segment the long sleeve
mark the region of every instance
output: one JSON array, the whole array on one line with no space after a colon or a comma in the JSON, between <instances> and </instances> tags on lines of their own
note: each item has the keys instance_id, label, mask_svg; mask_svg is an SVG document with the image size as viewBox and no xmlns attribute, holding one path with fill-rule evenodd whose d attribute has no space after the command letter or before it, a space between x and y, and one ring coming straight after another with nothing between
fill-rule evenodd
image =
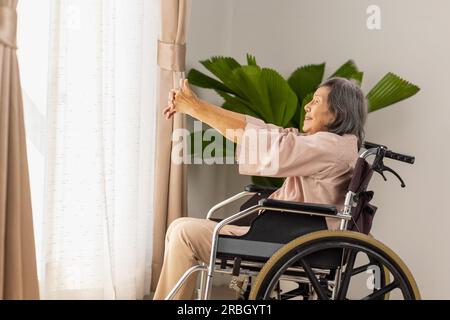
<instances>
[{"instance_id":1,"label":"long sleeve","mask_svg":"<svg viewBox=\"0 0 450 320\"><path fill-rule=\"evenodd\" d=\"M267 124L260 120L250 116L246 116L246 124L240 144L238 145L236 154L239 165L239 173L247 175L256 175L274 177L307 176L314 176L334 167L338 162L340 156L339 143L340 136L332 133L324 132L320 132L310 135L301 134L297 129L285 129L271 124Z\"/></svg>"}]
</instances>

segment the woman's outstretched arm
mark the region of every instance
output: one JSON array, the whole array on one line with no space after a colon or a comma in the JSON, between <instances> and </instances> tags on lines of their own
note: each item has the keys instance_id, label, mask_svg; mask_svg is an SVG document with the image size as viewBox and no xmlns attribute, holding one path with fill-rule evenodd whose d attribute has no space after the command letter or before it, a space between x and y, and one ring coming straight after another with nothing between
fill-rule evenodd
<instances>
[{"instance_id":1,"label":"woman's outstretched arm","mask_svg":"<svg viewBox=\"0 0 450 320\"><path fill-rule=\"evenodd\" d=\"M242 136L242 132L245 128L246 124L246 119L245 115L227 110L202 100L197 97L193 91L189 88L188 80L184 80L182 84L182 90L172 90L169 95L169 105L163 112L167 120L170 119L174 114L178 112L187 114L207 124L221 133L225 137L234 142L239 143Z\"/></svg>"}]
</instances>

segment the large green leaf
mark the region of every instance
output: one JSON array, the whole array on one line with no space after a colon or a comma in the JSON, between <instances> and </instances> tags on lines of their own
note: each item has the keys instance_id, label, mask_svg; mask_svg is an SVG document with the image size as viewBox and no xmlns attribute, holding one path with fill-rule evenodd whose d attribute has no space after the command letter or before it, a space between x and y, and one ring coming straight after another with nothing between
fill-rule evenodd
<instances>
[{"instance_id":1,"label":"large green leaf","mask_svg":"<svg viewBox=\"0 0 450 320\"><path fill-rule=\"evenodd\" d=\"M233 93L233 91L219 81L216 80L195 69L191 69L188 74L187 79L188 79L190 84L203 88L209 89L220 90L224 92Z\"/></svg>"},{"instance_id":2,"label":"large green leaf","mask_svg":"<svg viewBox=\"0 0 450 320\"><path fill-rule=\"evenodd\" d=\"M359 71L358 68L353 60L349 60L340 67L330 78L339 77L345 78L348 79L352 79L356 81L359 85L361 85L364 73Z\"/></svg>"},{"instance_id":3,"label":"large green leaf","mask_svg":"<svg viewBox=\"0 0 450 320\"><path fill-rule=\"evenodd\" d=\"M285 126L290 122L296 110L297 99L295 94L289 86L285 79L274 70L270 69L262 69L257 65L255 57L249 54L247 56L247 66L241 66L235 59L228 57L213 57L207 60L201 61L201 64L220 80L219 81L200 72L194 69L190 71L188 77L191 81L191 83L200 87L214 89L225 101L223 107L235 111L258 117L265 121L276 125Z\"/></svg>"},{"instance_id":4,"label":"large green leaf","mask_svg":"<svg viewBox=\"0 0 450 320\"><path fill-rule=\"evenodd\" d=\"M234 112L241 113L260 118L262 117L262 115L258 113L258 109L253 107L248 101L238 97L236 97L219 90L215 90L225 101L222 107L226 109Z\"/></svg>"},{"instance_id":5,"label":"large green leaf","mask_svg":"<svg viewBox=\"0 0 450 320\"><path fill-rule=\"evenodd\" d=\"M364 77L364 72L357 72L353 74L347 79L351 79L355 80L356 83L360 86L362 85L363 75Z\"/></svg>"},{"instance_id":6,"label":"large green leaf","mask_svg":"<svg viewBox=\"0 0 450 320\"><path fill-rule=\"evenodd\" d=\"M208 70L220 80L222 81L224 85L228 88L236 95L242 97L244 96L243 92L236 81L233 71L240 68L241 66L236 60L230 57L213 57L210 59L199 62Z\"/></svg>"},{"instance_id":7,"label":"large green leaf","mask_svg":"<svg viewBox=\"0 0 450 320\"><path fill-rule=\"evenodd\" d=\"M347 78L356 73L359 72L358 68L353 60L350 60L345 63L334 73L329 77L331 78L336 77L340 77Z\"/></svg>"},{"instance_id":8,"label":"large green leaf","mask_svg":"<svg viewBox=\"0 0 450 320\"><path fill-rule=\"evenodd\" d=\"M301 103L306 96L310 93L316 90L321 83L322 82L325 69L325 63L320 64L312 65L307 65L299 68L295 71L291 75L288 80L289 86L293 89L297 96L299 102ZM297 109L292 122L295 127L299 127L301 125L298 121L301 117L302 108L299 104Z\"/></svg>"},{"instance_id":9,"label":"large green leaf","mask_svg":"<svg viewBox=\"0 0 450 320\"><path fill-rule=\"evenodd\" d=\"M310 93L316 90L321 83L322 82L325 69L325 63L314 65L307 65L299 68L295 71L291 75L288 80L289 85L294 91L298 97L299 101L303 101L304 98Z\"/></svg>"},{"instance_id":10,"label":"large green leaf","mask_svg":"<svg viewBox=\"0 0 450 320\"><path fill-rule=\"evenodd\" d=\"M268 104L267 93L266 94L267 89L261 76L261 68L252 65L250 66L243 66L234 70L233 73L235 80L239 85L240 90L242 90L243 98L249 102L253 110L259 114L264 121L268 121L273 118L273 114L272 107Z\"/></svg>"},{"instance_id":11,"label":"large green leaf","mask_svg":"<svg viewBox=\"0 0 450 320\"><path fill-rule=\"evenodd\" d=\"M258 108L257 113L261 114L264 121L270 123L281 126L286 126L292 118L295 112L298 100L295 94L289 86L286 80L274 70L265 68L261 69L254 66L244 66L233 71L241 88L245 94L245 98L249 101L251 105Z\"/></svg>"},{"instance_id":12,"label":"large green leaf","mask_svg":"<svg viewBox=\"0 0 450 320\"><path fill-rule=\"evenodd\" d=\"M271 106L274 113L273 123L284 127L287 125L294 115L298 104L298 99L294 92L282 76L274 70L270 69L262 69L261 77L265 82L267 89L269 105Z\"/></svg>"},{"instance_id":13,"label":"large green leaf","mask_svg":"<svg viewBox=\"0 0 450 320\"><path fill-rule=\"evenodd\" d=\"M367 95L367 99L369 103L369 113L383 108L408 98L416 94L420 89L419 87L409 82L390 72L383 77L372 89Z\"/></svg>"},{"instance_id":14,"label":"large green leaf","mask_svg":"<svg viewBox=\"0 0 450 320\"><path fill-rule=\"evenodd\" d=\"M252 176L252 182L253 184L265 187L275 187L279 188L282 186L285 179L283 178L261 177L263 176Z\"/></svg>"},{"instance_id":15,"label":"large green leaf","mask_svg":"<svg viewBox=\"0 0 450 320\"><path fill-rule=\"evenodd\" d=\"M216 76L223 81L222 78L226 77L235 69L241 66L235 59L230 57L214 56L209 59L201 61L200 62L203 66Z\"/></svg>"},{"instance_id":16,"label":"large green leaf","mask_svg":"<svg viewBox=\"0 0 450 320\"><path fill-rule=\"evenodd\" d=\"M247 63L250 67L250 65L254 66L258 66L256 60L256 59L253 55L249 54L247 54Z\"/></svg>"}]
</instances>

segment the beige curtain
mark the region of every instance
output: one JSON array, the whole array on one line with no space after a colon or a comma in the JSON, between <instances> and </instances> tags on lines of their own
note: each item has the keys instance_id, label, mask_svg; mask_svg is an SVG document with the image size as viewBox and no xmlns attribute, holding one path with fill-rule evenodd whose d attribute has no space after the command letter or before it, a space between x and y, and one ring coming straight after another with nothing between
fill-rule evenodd
<instances>
[{"instance_id":1,"label":"beige curtain","mask_svg":"<svg viewBox=\"0 0 450 320\"><path fill-rule=\"evenodd\" d=\"M21 90L17 57L16 53L17 5L18 0L0 0L0 299L39 299L34 239L26 147Z\"/></svg>"},{"instance_id":2,"label":"beige curtain","mask_svg":"<svg viewBox=\"0 0 450 320\"><path fill-rule=\"evenodd\" d=\"M154 207L154 224L152 272L152 292L155 288L160 274L163 260L165 235L167 228L172 221L186 214L186 169L184 165L174 165L170 158L172 147L171 137L173 130L185 127L185 117L181 115L175 115L173 122L166 120L162 117L162 111L167 105L169 91L173 88L178 86L180 78L184 76L186 49L186 34L188 10L188 0L161 0L161 20L162 24L161 35L158 47L158 63L160 68L159 87L159 95L157 115L157 138L155 168Z\"/></svg>"}]
</instances>

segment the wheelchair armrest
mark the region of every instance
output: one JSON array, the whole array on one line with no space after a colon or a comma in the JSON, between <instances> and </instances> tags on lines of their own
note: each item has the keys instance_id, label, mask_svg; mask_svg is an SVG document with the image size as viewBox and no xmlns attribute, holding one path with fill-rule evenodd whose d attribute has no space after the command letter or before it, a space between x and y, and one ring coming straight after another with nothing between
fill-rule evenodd
<instances>
[{"instance_id":1,"label":"wheelchair armrest","mask_svg":"<svg viewBox=\"0 0 450 320\"><path fill-rule=\"evenodd\" d=\"M259 205L266 207L270 210L270 208L277 209L295 211L299 211L308 213L312 213L330 215L337 215L338 213L336 206L332 205L317 204L311 203L302 203L289 201L285 201L272 199L263 199L259 201Z\"/></svg>"},{"instance_id":2,"label":"wheelchair armrest","mask_svg":"<svg viewBox=\"0 0 450 320\"><path fill-rule=\"evenodd\" d=\"M244 190L247 192L261 193L266 194L270 194L276 191L279 188L273 187L268 187L255 185L253 184L249 184L251 185L247 185Z\"/></svg>"},{"instance_id":3,"label":"wheelchair armrest","mask_svg":"<svg viewBox=\"0 0 450 320\"><path fill-rule=\"evenodd\" d=\"M221 208L222 208L236 201L245 197L250 197L257 193L255 192L244 191L231 197L219 203L214 206L208 211L206 219L207 219L211 220L213 216L214 213Z\"/></svg>"},{"instance_id":4,"label":"wheelchair armrest","mask_svg":"<svg viewBox=\"0 0 450 320\"><path fill-rule=\"evenodd\" d=\"M250 185L246 186L244 191L229 198L217 204L211 208L207 214L207 219L211 220L213 216L213 215L217 210L238 200L244 197L246 197L253 196L257 194L262 196L263 197L269 196L272 193L277 190L277 188L271 187L265 187L254 185Z\"/></svg>"}]
</instances>

